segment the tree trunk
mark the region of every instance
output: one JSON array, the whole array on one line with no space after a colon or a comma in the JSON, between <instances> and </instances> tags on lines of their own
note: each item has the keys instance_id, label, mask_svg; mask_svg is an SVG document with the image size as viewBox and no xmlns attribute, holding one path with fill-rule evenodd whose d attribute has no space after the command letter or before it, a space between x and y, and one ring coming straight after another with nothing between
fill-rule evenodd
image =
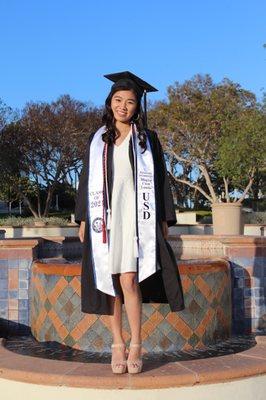
<instances>
[{"instance_id":1,"label":"tree trunk","mask_svg":"<svg viewBox=\"0 0 266 400\"><path fill-rule=\"evenodd\" d=\"M35 218L38 218L38 214L31 203L29 199L22 193L23 199L31 212Z\"/></svg>"},{"instance_id":2,"label":"tree trunk","mask_svg":"<svg viewBox=\"0 0 266 400\"><path fill-rule=\"evenodd\" d=\"M198 202L199 197L199 193L196 189L194 192L194 205L193 209L196 210L198 209L199 205L199 200Z\"/></svg>"},{"instance_id":3,"label":"tree trunk","mask_svg":"<svg viewBox=\"0 0 266 400\"><path fill-rule=\"evenodd\" d=\"M41 217L41 204L40 193L39 188L38 186L37 195L37 202L38 216Z\"/></svg>"},{"instance_id":4,"label":"tree trunk","mask_svg":"<svg viewBox=\"0 0 266 400\"><path fill-rule=\"evenodd\" d=\"M239 203L243 203L242 202L245 198L246 194L248 193L252 186L254 179L254 173L255 171L253 170L250 177L249 181L243 193L240 198L239 198L237 202Z\"/></svg>"},{"instance_id":5,"label":"tree trunk","mask_svg":"<svg viewBox=\"0 0 266 400\"><path fill-rule=\"evenodd\" d=\"M226 202L229 203L230 201L228 186L228 179L224 177L223 178L224 183L225 191Z\"/></svg>"},{"instance_id":6,"label":"tree trunk","mask_svg":"<svg viewBox=\"0 0 266 400\"><path fill-rule=\"evenodd\" d=\"M52 198L55 188L53 185L49 187L47 196L45 204L45 207L43 215L45 217L47 217L50 209Z\"/></svg>"}]
</instances>

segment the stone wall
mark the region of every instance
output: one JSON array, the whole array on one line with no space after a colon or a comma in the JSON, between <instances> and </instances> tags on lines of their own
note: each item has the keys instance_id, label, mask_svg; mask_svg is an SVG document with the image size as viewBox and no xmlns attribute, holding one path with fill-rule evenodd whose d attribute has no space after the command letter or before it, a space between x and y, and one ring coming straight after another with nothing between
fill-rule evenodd
<instances>
[{"instance_id":1,"label":"stone wall","mask_svg":"<svg viewBox=\"0 0 266 400\"><path fill-rule=\"evenodd\" d=\"M233 297L232 300L234 305L233 310L234 331L237 333L245 332L246 333L252 332L261 333L266 333L266 246L265 239L255 238L250 237L245 240L241 238L223 239L224 249L225 254L231 262L231 271L233 291L232 292Z\"/></svg>"},{"instance_id":2,"label":"stone wall","mask_svg":"<svg viewBox=\"0 0 266 400\"><path fill-rule=\"evenodd\" d=\"M37 256L38 244L38 240L17 240L7 239L5 240L0 240L0 330L2 334L10 332L17 334L29 333L29 296L30 274L32 262Z\"/></svg>"}]
</instances>

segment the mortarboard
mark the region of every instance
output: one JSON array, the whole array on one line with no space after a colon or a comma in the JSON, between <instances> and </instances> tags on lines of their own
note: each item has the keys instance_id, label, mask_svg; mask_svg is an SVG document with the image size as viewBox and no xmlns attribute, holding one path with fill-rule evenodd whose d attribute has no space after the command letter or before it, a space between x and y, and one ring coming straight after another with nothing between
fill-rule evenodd
<instances>
[{"instance_id":1,"label":"mortarboard","mask_svg":"<svg viewBox=\"0 0 266 400\"><path fill-rule=\"evenodd\" d=\"M147 127L147 106L146 93L149 92L153 92L158 91L158 90L137 76L132 73L128 71L123 71L125 72L121 72L110 74L105 75L103 76L115 83L112 86L111 90L122 88L128 87L134 89L136 92L140 100L143 95L144 98L144 111L145 123Z\"/></svg>"}]
</instances>

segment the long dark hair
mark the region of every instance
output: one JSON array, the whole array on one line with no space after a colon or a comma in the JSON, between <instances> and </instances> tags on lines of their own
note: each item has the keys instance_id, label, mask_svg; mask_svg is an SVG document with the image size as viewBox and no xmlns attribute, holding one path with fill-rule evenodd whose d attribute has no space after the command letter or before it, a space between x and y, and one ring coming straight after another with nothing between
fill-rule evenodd
<instances>
[{"instance_id":1,"label":"long dark hair","mask_svg":"<svg viewBox=\"0 0 266 400\"><path fill-rule=\"evenodd\" d=\"M147 141L145 130L145 123L144 114L141 105L141 99L137 92L132 88L125 85L112 90L111 91L106 99L105 104L105 108L104 113L102 119L103 124L106 126L106 130L102 136L103 141L109 144L113 144L118 136L115 125L115 121L112 109L111 108L111 100L113 96L117 91L122 90L130 90L134 92L136 96L137 102L137 106L136 111L132 118L130 122L135 123L138 131L139 144L143 150L144 153L147 148L146 140Z\"/></svg>"}]
</instances>

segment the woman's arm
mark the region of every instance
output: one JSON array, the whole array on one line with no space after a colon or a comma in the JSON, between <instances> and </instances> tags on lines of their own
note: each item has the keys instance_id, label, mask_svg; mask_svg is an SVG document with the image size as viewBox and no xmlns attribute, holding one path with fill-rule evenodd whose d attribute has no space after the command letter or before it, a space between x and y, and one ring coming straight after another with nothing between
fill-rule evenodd
<instances>
[{"instance_id":1,"label":"woman's arm","mask_svg":"<svg viewBox=\"0 0 266 400\"><path fill-rule=\"evenodd\" d=\"M162 231L164 239L166 239L167 241L168 237L169 229L168 230L168 225L167 221L162 221Z\"/></svg>"},{"instance_id":2,"label":"woman's arm","mask_svg":"<svg viewBox=\"0 0 266 400\"><path fill-rule=\"evenodd\" d=\"M79 238L82 243L84 242L85 228L85 221L81 221L80 223L79 232Z\"/></svg>"}]
</instances>

